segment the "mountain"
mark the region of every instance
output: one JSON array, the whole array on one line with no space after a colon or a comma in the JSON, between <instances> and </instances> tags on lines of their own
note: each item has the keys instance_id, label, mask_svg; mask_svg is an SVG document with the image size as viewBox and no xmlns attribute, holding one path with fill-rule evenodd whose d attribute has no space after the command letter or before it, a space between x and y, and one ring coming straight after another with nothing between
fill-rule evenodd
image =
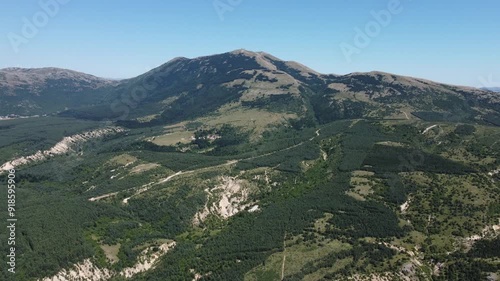
<instances>
[{"instance_id":1,"label":"mountain","mask_svg":"<svg viewBox=\"0 0 500 281\"><path fill-rule=\"evenodd\" d=\"M124 97L130 98L139 104L143 112L149 110L148 114L156 114L161 112L157 122L173 122L188 117L196 117L216 110L224 105L234 103L244 107L256 107L261 104L271 107L283 101L289 102L289 108L285 108L286 105L280 105L282 110L285 109L291 111L301 110L298 106L302 104L301 89L305 81L319 79L319 74L299 64L284 62L268 54L239 50L233 52L217 55L192 59L180 58L175 59L155 69L138 77L122 82L117 90ZM136 99L132 96L134 92L145 92L147 88L147 94ZM268 99L273 99L272 103L267 103Z\"/></svg>"},{"instance_id":2,"label":"mountain","mask_svg":"<svg viewBox=\"0 0 500 281\"><path fill-rule=\"evenodd\" d=\"M500 92L500 87L484 87L480 89L485 90L496 92Z\"/></svg>"},{"instance_id":3,"label":"mountain","mask_svg":"<svg viewBox=\"0 0 500 281\"><path fill-rule=\"evenodd\" d=\"M400 76L382 72L354 73L343 75L327 75L318 73L298 63L284 61L264 52L252 52L244 50L238 50L232 52L193 59L177 58L140 76L122 81L107 93L108 102L99 107L80 109L65 113L66 116L74 116L98 120L103 119L121 119L129 126L146 126L143 121L135 121L133 119L147 117L149 125L167 124L188 118L196 118L222 109L235 108L251 108L297 115L296 121L310 124L314 122L322 123L338 119L362 117L375 118L407 118L410 113L424 115L428 118L453 118L463 120L471 120L488 116L495 116L500 109L500 97L492 92L468 87L453 86L416 78Z\"/></svg>"},{"instance_id":4,"label":"mountain","mask_svg":"<svg viewBox=\"0 0 500 281\"><path fill-rule=\"evenodd\" d=\"M53 68L40 68L34 69L12 68L0 69L0 98L1 102L0 109L2 113L23 115L46 114L64 110L65 108L78 107L96 102L101 99L102 89L114 85L116 81L100 78L90 75L65 69Z\"/></svg>"},{"instance_id":5,"label":"mountain","mask_svg":"<svg viewBox=\"0 0 500 281\"><path fill-rule=\"evenodd\" d=\"M425 115L444 115L469 120L493 114L500 110L500 97L491 92L472 88L447 85L421 79L378 72L331 75L321 74L296 62L283 61L267 53L238 50L227 53L191 59L177 58L138 77L119 81L112 81L72 71L52 68L36 69L5 69L0 72L0 97L4 112L20 114L47 114L69 109L62 115L95 120L112 119L126 120L129 126L145 126L144 122L138 122L133 119L147 117L149 125L166 124L189 118L200 117L225 107L258 108L297 115L300 122L326 122L337 119L360 117L383 118L399 118L415 111ZM473 108L484 107L481 113Z\"/></svg>"},{"instance_id":6,"label":"mountain","mask_svg":"<svg viewBox=\"0 0 500 281\"><path fill-rule=\"evenodd\" d=\"M346 75L322 74L296 62L284 61L267 53L241 50L193 59L179 57L135 78L113 81L64 70L3 70L15 74L4 75L0 103L3 112L46 113L43 117L0 119L0 182L9 182L9 187L0 189L18 207L0 214L0 220L16 217L15 252L5 243L0 244L4 264L16 257L16 277L20 280L149 280L241 280L245 281L276 280L495 280L500 274L500 114L498 93L380 72L352 73ZM0 280L10 280L10 272L0 271ZM7 232L0 232L0 239L8 239Z\"/></svg>"}]
</instances>

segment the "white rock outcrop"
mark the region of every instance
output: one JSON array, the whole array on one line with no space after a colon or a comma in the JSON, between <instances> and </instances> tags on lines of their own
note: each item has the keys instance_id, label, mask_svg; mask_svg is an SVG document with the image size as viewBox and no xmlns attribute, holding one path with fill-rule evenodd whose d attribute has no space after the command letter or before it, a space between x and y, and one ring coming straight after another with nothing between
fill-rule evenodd
<instances>
[{"instance_id":1,"label":"white rock outcrop","mask_svg":"<svg viewBox=\"0 0 500 281\"><path fill-rule=\"evenodd\" d=\"M90 140L102 137L106 135L114 134L125 131L123 128L117 127L107 127L86 132L66 137L48 150L42 151L38 151L34 154L28 156L24 156L10 161L3 164L0 168L0 174L17 167L23 165L44 160L54 156L63 154L73 150L72 148L77 145L84 143Z\"/></svg>"}]
</instances>

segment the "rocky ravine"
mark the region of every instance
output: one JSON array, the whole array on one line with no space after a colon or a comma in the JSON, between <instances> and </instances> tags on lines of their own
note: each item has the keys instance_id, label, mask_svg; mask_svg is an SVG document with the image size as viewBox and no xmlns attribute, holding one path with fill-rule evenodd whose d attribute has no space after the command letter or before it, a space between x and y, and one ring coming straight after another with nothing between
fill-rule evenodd
<instances>
[{"instance_id":1,"label":"rocky ravine","mask_svg":"<svg viewBox=\"0 0 500 281\"><path fill-rule=\"evenodd\" d=\"M218 186L212 189L206 189L205 191L208 195L208 201L205 206L204 209L195 214L193 221L193 225L199 225L211 214L217 215L223 219L227 219L248 208L249 208L248 212L253 212L259 209L258 205L251 207L251 204L244 202L248 201L250 192L248 188L245 188L245 181L230 177L222 177L221 179L222 183Z\"/></svg>"},{"instance_id":2,"label":"rocky ravine","mask_svg":"<svg viewBox=\"0 0 500 281\"><path fill-rule=\"evenodd\" d=\"M81 144L90 140L102 137L106 135L114 134L125 131L123 128L117 127L106 127L108 128L103 128L85 132L80 134L73 135L65 138L48 150L43 151L39 151L32 155L28 156L24 156L10 161L3 164L0 168L0 174L15 168L19 166L29 164L29 163L41 161L54 156L63 154L72 150L73 147L79 144Z\"/></svg>"},{"instance_id":3,"label":"rocky ravine","mask_svg":"<svg viewBox=\"0 0 500 281\"><path fill-rule=\"evenodd\" d=\"M151 246L142 251L138 259L138 262L132 267L123 269L122 271L118 272L113 271L106 268L98 268L89 258L75 265L70 269L64 269L52 277L43 278L41 281L105 281L117 276L122 276L126 278L130 278L139 273L147 271L155 267L158 260L170 250L176 246L176 241L171 241L171 242L160 245L156 253Z\"/></svg>"}]
</instances>

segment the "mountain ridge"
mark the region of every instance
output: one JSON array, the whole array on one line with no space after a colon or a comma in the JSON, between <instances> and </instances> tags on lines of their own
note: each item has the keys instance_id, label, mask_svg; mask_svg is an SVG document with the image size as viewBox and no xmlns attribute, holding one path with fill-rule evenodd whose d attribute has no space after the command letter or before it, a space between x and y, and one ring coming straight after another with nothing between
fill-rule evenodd
<instances>
[{"instance_id":1,"label":"mountain ridge","mask_svg":"<svg viewBox=\"0 0 500 281\"><path fill-rule=\"evenodd\" d=\"M453 107L467 107L466 111L471 111L471 105L480 104L496 111L500 108L500 97L492 92L469 87L450 85L423 79L377 71L348 73L344 75L322 74L300 63L282 60L268 53L239 49L230 52L193 58L177 57L139 76L120 80L110 80L75 71L50 67L34 69L10 68L0 70L0 98L3 102L0 111L10 114L51 114L72 110L88 112L66 115L97 119L136 118L153 115L163 115L163 121L173 119L187 108L199 107L199 111L191 114L208 114L233 101L245 107L282 107L284 111L294 112L302 116L314 114L318 107L325 111L338 111L339 118L356 108L356 116L387 116L379 109L394 111L390 106L409 107L414 111L450 111L446 107L447 100L453 100ZM123 112L112 112L108 109L113 104ZM129 110L140 105L142 110ZM205 108L202 103L211 105ZM436 99L442 100L434 105Z\"/></svg>"},{"instance_id":2,"label":"mountain ridge","mask_svg":"<svg viewBox=\"0 0 500 281\"><path fill-rule=\"evenodd\" d=\"M87 76L91 76L102 80L115 81L125 81L139 77L153 70L177 61L194 60L208 58L219 55L234 54L249 54L258 55L280 61L297 65L306 69L309 71L319 75L328 76L342 76L377 73L388 75L393 75L431 82L446 85L459 87L477 89L477 88L471 86L448 83L442 83L431 79L413 76L401 75L395 73L376 70L361 72L357 71L344 74L324 73L319 72L299 62L293 60L289 61L282 60L271 54L263 51L250 51L246 49L237 49L237 50L226 52L190 58L181 56L175 57L162 64L161 65L146 72L133 77L125 78L107 78L84 72L62 67L54 67L50 66L29 68L30 67L9 67L1 68L0 72L4 71L5 72L16 70L30 71L37 70L54 70L70 72ZM485 87L481 87L480 90L495 89L500 89L497 87L493 87L489 88Z\"/></svg>"}]
</instances>

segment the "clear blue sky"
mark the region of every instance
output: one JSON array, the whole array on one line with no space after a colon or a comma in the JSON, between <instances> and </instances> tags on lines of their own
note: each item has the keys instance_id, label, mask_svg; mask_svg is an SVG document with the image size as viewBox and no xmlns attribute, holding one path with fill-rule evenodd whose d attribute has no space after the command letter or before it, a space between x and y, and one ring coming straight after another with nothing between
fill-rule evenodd
<instances>
[{"instance_id":1,"label":"clear blue sky","mask_svg":"<svg viewBox=\"0 0 500 281\"><path fill-rule=\"evenodd\" d=\"M177 56L194 57L224 52L242 48L255 51L265 51L285 60L295 60L323 73L347 74L351 72L377 70L462 85L480 86L480 77L500 85L500 0L471 1L400 0L399 13L392 13L390 23L379 30L374 29L368 45L355 44L356 27L362 30L374 19L372 11L388 10L388 5L392 0L216 0L145 0L139 1L95 0L20 0L16 1L0 1L0 68L12 66L27 67L55 66L77 70L103 77L126 78L136 76ZM31 21L38 14L38 31L26 38L23 34L23 17ZM47 16L48 21L44 23L42 3L52 1L69 2L59 5L58 11ZM344 43L359 49L348 62L340 46ZM223 13L223 21L214 7L214 3L233 3L231 10ZM13 42L17 42L18 53L14 52Z\"/></svg>"}]
</instances>

